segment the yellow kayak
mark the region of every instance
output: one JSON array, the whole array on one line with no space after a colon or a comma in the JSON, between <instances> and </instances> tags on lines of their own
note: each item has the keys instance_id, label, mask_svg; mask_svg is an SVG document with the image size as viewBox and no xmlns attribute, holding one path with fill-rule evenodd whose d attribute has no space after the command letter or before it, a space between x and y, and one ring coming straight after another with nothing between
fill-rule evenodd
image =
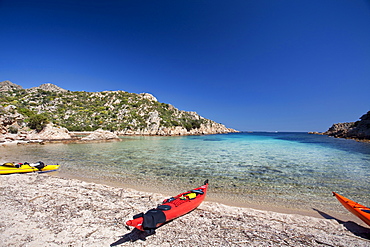
<instances>
[{"instance_id":1,"label":"yellow kayak","mask_svg":"<svg viewBox=\"0 0 370 247\"><path fill-rule=\"evenodd\" d=\"M55 171L59 169L60 165L56 164L45 165L43 162L39 162L34 164L24 163L25 164L19 163L20 164L6 163L0 166L0 175L6 174L21 173L26 173L35 172L42 173Z\"/></svg>"}]
</instances>

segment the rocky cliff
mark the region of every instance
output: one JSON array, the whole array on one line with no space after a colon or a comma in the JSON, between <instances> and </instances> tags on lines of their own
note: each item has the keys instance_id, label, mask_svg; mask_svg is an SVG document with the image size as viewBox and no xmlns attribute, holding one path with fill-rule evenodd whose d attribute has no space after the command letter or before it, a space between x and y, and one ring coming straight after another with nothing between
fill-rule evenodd
<instances>
[{"instance_id":1,"label":"rocky cliff","mask_svg":"<svg viewBox=\"0 0 370 247\"><path fill-rule=\"evenodd\" d=\"M94 131L98 129L107 130L120 135L187 135L210 134L236 132L221 124L202 117L195 112L182 111L169 104L161 103L152 95L148 93L136 94L123 91L114 91L92 92L69 91L49 83L34 88L26 89L9 81L2 81L0 85L0 126L1 134L24 132L34 123L38 132L50 122L69 131Z\"/></svg>"},{"instance_id":2,"label":"rocky cliff","mask_svg":"<svg viewBox=\"0 0 370 247\"><path fill-rule=\"evenodd\" d=\"M348 138L362 140L370 140L370 111L360 117L360 120L355 122L341 123L337 123L332 125L328 130L328 131L321 133L320 134L332 136L339 138ZM317 134L319 133L314 133Z\"/></svg>"}]
</instances>

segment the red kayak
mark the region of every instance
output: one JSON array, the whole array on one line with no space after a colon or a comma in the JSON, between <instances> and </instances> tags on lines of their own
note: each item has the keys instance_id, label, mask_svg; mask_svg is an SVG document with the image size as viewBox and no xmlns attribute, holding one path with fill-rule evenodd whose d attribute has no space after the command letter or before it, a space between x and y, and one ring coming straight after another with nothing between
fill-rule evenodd
<instances>
[{"instance_id":1,"label":"red kayak","mask_svg":"<svg viewBox=\"0 0 370 247\"><path fill-rule=\"evenodd\" d=\"M370 208L366 207L347 198L338 194L339 193L333 192L333 194L344 207L352 213L358 217L363 221L370 226Z\"/></svg>"},{"instance_id":2,"label":"red kayak","mask_svg":"<svg viewBox=\"0 0 370 247\"><path fill-rule=\"evenodd\" d=\"M205 198L208 187L208 180L206 180L204 185L189 191L180 194L174 197L164 200L162 204L156 208L152 209L145 213L138 214L133 217L134 219L126 222L127 226L132 226L142 231L146 231L148 233L153 233L155 229L165 223L183 215L188 213L196 208L202 203Z\"/></svg>"}]
</instances>

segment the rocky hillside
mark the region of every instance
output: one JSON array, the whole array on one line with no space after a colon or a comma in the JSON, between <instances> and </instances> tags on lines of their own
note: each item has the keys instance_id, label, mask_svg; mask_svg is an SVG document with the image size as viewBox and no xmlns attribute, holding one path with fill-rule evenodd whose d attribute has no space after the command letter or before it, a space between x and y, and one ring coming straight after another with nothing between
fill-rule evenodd
<instances>
[{"instance_id":1,"label":"rocky hillside","mask_svg":"<svg viewBox=\"0 0 370 247\"><path fill-rule=\"evenodd\" d=\"M147 93L138 94L121 91L105 91L101 92L69 91L49 83L34 88L26 89L9 81L2 81L0 85L0 128L2 133L22 131L30 126L40 131L47 123L51 122L70 131L93 131L99 129L108 130L121 135L127 134L150 135L175 135L198 134L226 133L235 131L211 120L203 118L195 112L182 111L169 104L161 103L152 95Z\"/></svg>"},{"instance_id":2,"label":"rocky hillside","mask_svg":"<svg viewBox=\"0 0 370 247\"><path fill-rule=\"evenodd\" d=\"M367 113L360 117L360 121L344 123L340 123L334 124L328 129L329 130L320 134L322 134L336 137L341 138L349 138L363 140L370 140L370 111L367 112Z\"/></svg>"}]
</instances>

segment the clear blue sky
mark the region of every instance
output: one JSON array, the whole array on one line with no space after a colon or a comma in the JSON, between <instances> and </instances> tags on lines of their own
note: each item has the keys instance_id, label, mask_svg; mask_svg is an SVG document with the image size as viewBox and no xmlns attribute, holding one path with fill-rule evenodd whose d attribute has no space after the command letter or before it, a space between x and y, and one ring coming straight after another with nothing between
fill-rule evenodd
<instances>
[{"instance_id":1,"label":"clear blue sky","mask_svg":"<svg viewBox=\"0 0 370 247\"><path fill-rule=\"evenodd\" d=\"M169 1L117 0L0 0L0 81L9 80L26 88L34 87L49 82L72 91L122 90L135 93L150 92L161 102L169 103L182 110L197 111L200 115L239 130L268 131L326 131L333 123L355 121L370 109L370 0L236 0L230 1L208 0Z\"/></svg>"}]
</instances>

